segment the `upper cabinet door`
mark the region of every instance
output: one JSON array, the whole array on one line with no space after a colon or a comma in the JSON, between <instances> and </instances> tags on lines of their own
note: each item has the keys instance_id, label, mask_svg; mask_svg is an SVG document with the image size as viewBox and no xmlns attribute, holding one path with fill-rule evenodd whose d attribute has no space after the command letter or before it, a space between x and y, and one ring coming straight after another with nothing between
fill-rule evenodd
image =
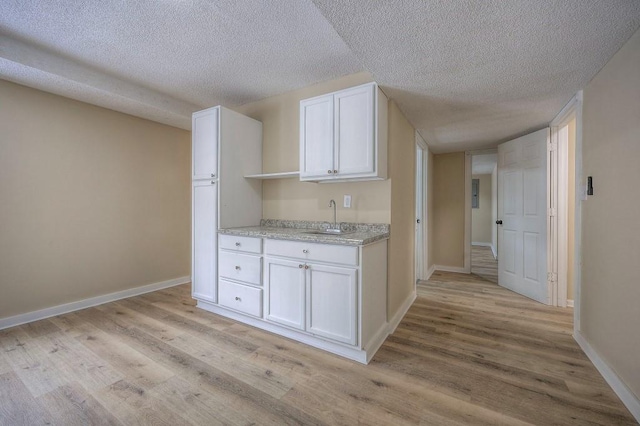
<instances>
[{"instance_id":1,"label":"upper cabinet door","mask_svg":"<svg viewBox=\"0 0 640 426\"><path fill-rule=\"evenodd\" d=\"M193 156L192 160L193 168L192 179L196 180L201 179L217 179L218 150L219 120L219 108L216 107L192 114L192 150Z\"/></svg>"},{"instance_id":2,"label":"upper cabinet door","mask_svg":"<svg viewBox=\"0 0 640 426\"><path fill-rule=\"evenodd\" d=\"M300 102L300 180L315 180L334 177L334 99L332 94L302 101Z\"/></svg>"},{"instance_id":3,"label":"upper cabinet door","mask_svg":"<svg viewBox=\"0 0 640 426\"><path fill-rule=\"evenodd\" d=\"M367 85L336 93L334 98L335 118L335 168L337 173L333 172L339 179L348 177L352 175L367 175L375 172L375 140L374 91L376 87L372 85Z\"/></svg>"},{"instance_id":4,"label":"upper cabinet door","mask_svg":"<svg viewBox=\"0 0 640 426\"><path fill-rule=\"evenodd\" d=\"M338 182L348 180L378 180L387 178L387 98L375 82L300 101L300 180L307 181Z\"/></svg>"}]
</instances>

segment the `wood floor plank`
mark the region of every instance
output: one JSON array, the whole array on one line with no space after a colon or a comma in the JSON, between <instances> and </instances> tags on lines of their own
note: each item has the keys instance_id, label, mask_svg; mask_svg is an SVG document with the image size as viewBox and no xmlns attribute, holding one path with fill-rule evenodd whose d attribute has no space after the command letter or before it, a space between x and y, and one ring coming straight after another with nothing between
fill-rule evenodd
<instances>
[{"instance_id":1,"label":"wood floor plank","mask_svg":"<svg viewBox=\"0 0 640 426\"><path fill-rule=\"evenodd\" d=\"M17 375L29 391L34 398L53 390L68 383L68 379L64 375L48 358L47 353L41 350L39 346L24 331L19 328L0 331L0 350L4 350L4 355L13 372Z\"/></svg>"},{"instance_id":2,"label":"wood floor plank","mask_svg":"<svg viewBox=\"0 0 640 426\"><path fill-rule=\"evenodd\" d=\"M101 390L92 392L92 396L102 404L107 409L117 417L119 421L126 425L136 424L141 425L160 425L173 426L177 425L188 424L188 421L179 412L175 412L168 407L159 399L152 395L144 389L128 382L124 380L122 380L110 386Z\"/></svg>"},{"instance_id":3,"label":"wood floor plank","mask_svg":"<svg viewBox=\"0 0 640 426\"><path fill-rule=\"evenodd\" d=\"M78 383L73 382L67 385L62 386L38 398L48 409L52 416L54 424L73 426L78 425L122 425L122 423L106 409Z\"/></svg>"},{"instance_id":4,"label":"wood floor plank","mask_svg":"<svg viewBox=\"0 0 640 426\"><path fill-rule=\"evenodd\" d=\"M51 415L45 407L33 397L20 378L14 372L9 372L4 374L0 374L0 425L45 425L52 424L52 419Z\"/></svg>"},{"instance_id":5,"label":"wood floor plank","mask_svg":"<svg viewBox=\"0 0 640 426\"><path fill-rule=\"evenodd\" d=\"M57 371L70 382L80 382L87 390L99 389L123 379L123 375L118 372L105 360L92 352L71 336L61 333L53 333L32 339L32 342L38 346Z\"/></svg>"},{"instance_id":6,"label":"wood floor plank","mask_svg":"<svg viewBox=\"0 0 640 426\"><path fill-rule=\"evenodd\" d=\"M19 327L26 332L29 336L33 338L43 336L60 331L59 327L52 322L48 318L43 320L35 321L30 323L24 324Z\"/></svg>"},{"instance_id":7,"label":"wood floor plank","mask_svg":"<svg viewBox=\"0 0 640 426\"><path fill-rule=\"evenodd\" d=\"M166 381L176 375L173 372L132 348L118 339L97 329L89 334L75 337L78 341L98 356L107 362L131 383L145 389L150 389L157 385Z\"/></svg>"}]
</instances>

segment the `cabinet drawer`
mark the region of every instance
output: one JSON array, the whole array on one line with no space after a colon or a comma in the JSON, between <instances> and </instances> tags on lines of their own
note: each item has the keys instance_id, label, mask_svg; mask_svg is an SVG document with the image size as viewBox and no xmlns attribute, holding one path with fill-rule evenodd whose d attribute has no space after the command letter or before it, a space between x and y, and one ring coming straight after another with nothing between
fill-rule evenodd
<instances>
[{"instance_id":1,"label":"cabinet drawer","mask_svg":"<svg viewBox=\"0 0 640 426\"><path fill-rule=\"evenodd\" d=\"M218 268L220 277L235 280L241 281L256 285L262 285L261 275L262 267L262 259L258 256L220 250L219 255L219 261Z\"/></svg>"},{"instance_id":2,"label":"cabinet drawer","mask_svg":"<svg viewBox=\"0 0 640 426\"><path fill-rule=\"evenodd\" d=\"M312 243L297 241L288 241L265 239L265 253L269 255L295 258L307 261L313 261L356 266L358 263L358 247L327 244Z\"/></svg>"},{"instance_id":3,"label":"cabinet drawer","mask_svg":"<svg viewBox=\"0 0 640 426\"><path fill-rule=\"evenodd\" d=\"M246 314L258 317L262 317L262 294L263 290L245 285L233 283L228 281L220 280L219 285L218 303L223 306L242 312Z\"/></svg>"},{"instance_id":4,"label":"cabinet drawer","mask_svg":"<svg viewBox=\"0 0 640 426\"><path fill-rule=\"evenodd\" d=\"M239 236L227 235L219 235L219 247L227 250L260 254L262 251L261 243L262 239L260 238Z\"/></svg>"}]
</instances>

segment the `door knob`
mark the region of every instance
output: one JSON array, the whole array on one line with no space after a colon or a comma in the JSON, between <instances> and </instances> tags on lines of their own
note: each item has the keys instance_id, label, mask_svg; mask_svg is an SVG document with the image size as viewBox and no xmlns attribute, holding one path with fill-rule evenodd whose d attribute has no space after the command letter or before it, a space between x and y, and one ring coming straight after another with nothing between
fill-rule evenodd
<instances>
[{"instance_id":1,"label":"door knob","mask_svg":"<svg viewBox=\"0 0 640 426\"><path fill-rule=\"evenodd\" d=\"M417 223L420 224L421 222L421 220L419 219L417 219Z\"/></svg>"},{"instance_id":2,"label":"door knob","mask_svg":"<svg viewBox=\"0 0 640 426\"><path fill-rule=\"evenodd\" d=\"M498 225L502 225L503 223L503 221L501 220L496 220L495 224L496 223Z\"/></svg>"}]
</instances>

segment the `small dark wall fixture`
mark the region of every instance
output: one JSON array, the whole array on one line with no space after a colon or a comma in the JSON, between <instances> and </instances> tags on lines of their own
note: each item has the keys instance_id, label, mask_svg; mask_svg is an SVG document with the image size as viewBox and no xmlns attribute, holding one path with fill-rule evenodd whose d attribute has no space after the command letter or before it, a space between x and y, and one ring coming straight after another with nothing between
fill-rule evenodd
<instances>
[{"instance_id":1,"label":"small dark wall fixture","mask_svg":"<svg viewBox=\"0 0 640 426\"><path fill-rule=\"evenodd\" d=\"M472 189L471 193L472 197L472 208L479 208L479 179L472 179Z\"/></svg>"},{"instance_id":2,"label":"small dark wall fixture","mask_svg":"<svg viewBox=\"0 0 640 426\"><path fill-rule=\"evenodd\" d=\"M587 195L589 196L593 195L593 186L592 177L590 176L588 176L587 181Z\"/></svg>"}]
</instances>

